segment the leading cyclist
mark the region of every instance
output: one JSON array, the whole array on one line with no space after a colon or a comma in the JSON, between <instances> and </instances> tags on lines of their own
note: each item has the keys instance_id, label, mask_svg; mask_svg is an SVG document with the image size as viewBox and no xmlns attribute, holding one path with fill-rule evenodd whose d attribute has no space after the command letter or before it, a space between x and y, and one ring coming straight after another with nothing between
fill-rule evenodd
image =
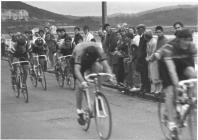
<instances>
[{"instance_id":1,"label":"leading cyclist","mask_svg":"<svg viewBox=\"0 0 198 140\"><path fill-rule=\"evenodd\" d=\"M76 92L77 107L78 121L80 125L84 125L85 124L85 120L83 118L83 110L81 109L82 107L82 90L88 87L88 85L84 78L84 73L93 73L106 72L112 74L112 71L106 59L106 56L102 47L102 45L101 43L91 42L81 42L83 43L79 43L75 48L72 55L73 55L74 61L74 73L77 79L77 94ZM115 76L113 76L111 80L112 81L114 82L115 80Z\"/></svg>"},{"instance_id":2,"label":"leading cyclist","mask_svg":"<svg viewBox=\"0 0 198 140\"><path fill-rule=\"evenodd\" d=\"M165 100L167 111L169 122L168 127L172 133L172 138L174 139L176 131L177 126L176 125L176 111L174 105L174 95L180 90L179 85L178 86L179 81L188 79L192 78L196 78L196 74L194 66L194 59L197 54L197 50L196 49L195 44L192 43L192 34L190 30L186 29L182 29L182 30L176 32L176 38L168 43L166 44L153 55L153 58L160 60L159 63L159 68L160 74L163 84L163 92L167 94Z\"/></svg>"}]
</instances>

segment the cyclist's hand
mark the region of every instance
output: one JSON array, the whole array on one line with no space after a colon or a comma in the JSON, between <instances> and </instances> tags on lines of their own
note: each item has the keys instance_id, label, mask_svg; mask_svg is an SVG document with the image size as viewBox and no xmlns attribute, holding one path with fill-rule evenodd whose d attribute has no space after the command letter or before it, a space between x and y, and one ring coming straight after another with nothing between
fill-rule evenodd
<instances>
[{"instance_id":1,"label":"cyclist's hand","mask_svg":"<svg viewBox=\"0 0 198 140\"><path fill-rule=\"evenodd\" d=\"M113 85L117 85L117 82L116 77L113 73L109 80Z\"/></svg>"},{"instance_id":2,"label":"cyclist's hand","mask_svg":"<svg viewBox=\"0 0 198 140\"><path fill-rule=\"evenodd\" d=\"M81 88L84 89L88 88L88 83L84 81L81 83Z\"/></svg>"}]
</instances>

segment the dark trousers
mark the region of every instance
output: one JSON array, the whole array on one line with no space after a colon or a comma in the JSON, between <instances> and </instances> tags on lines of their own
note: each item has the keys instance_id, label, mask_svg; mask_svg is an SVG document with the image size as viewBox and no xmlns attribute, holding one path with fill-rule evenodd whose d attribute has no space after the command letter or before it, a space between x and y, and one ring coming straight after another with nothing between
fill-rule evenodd
<instances>
[{"instance_id":1,"label":"dark trousers","mask_svg":"<svg viewBox=\"0 0 198 140\"><path fill-rule=\"evenodd\" d=\"M148 75L148 63L145 63L145 64L140 71L141 79L141 81L142 85L141 90L148 92L150 92L150 81Z\"/></svg>"}]
</instances>

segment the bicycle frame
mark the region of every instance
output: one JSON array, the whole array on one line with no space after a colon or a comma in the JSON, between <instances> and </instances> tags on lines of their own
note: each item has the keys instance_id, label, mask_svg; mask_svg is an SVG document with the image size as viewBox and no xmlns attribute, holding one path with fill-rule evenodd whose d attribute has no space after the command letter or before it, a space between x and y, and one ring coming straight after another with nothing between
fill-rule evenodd
<instances>
[{"instance_id":1,"label":"bicycle frame","mask_svg":"<svg viewBox=\"0 0 198 140\"><path fill-rule=\"evenodd\" d=\"M44 57L47 62L47 56L45 55L35 55L37 56L33 56L33 58L36 58L37 64L36 66L34 63L34 71L35 69L35 68L39 66L40 65L39 60L40 57Z\"/></svg>"},{"instance_id":2,"label":"bicycle frame","mask_svg":"<svg viewBox=\"0 0 198 140\"><path fill-rule=\"evenodd\" d=\"M11 65L13 70L15 64L16 66L16 70L17 68L16 75L17 76L21 76L19 77L22 78L21 75L23 72L23 70L21 64L24 63L28 63L29 66L29 61L16 61L18 62L13 62ZM22 87L22 83L20 81L20 87ZM19 79L21 80L23 79ZM19 69L19 70L18 71L18 69Z\"/></svg>"},{"instance_id":3,"label":"bicycle frame","mask_svg":"<svg viewBox=\"0 0 198 140\"><path fill-rule=\"evenodd\" d=\"M101 76L112 76L111 74L103 73L97 73L99 74L94 73L92 74L88 74L90 75L85 76L85 79L90 83L94 83L94 87L95 91L94 89L95 98L96 106L96 110L97 116L102 117L106 117L107 115L107 114L104 108L105 108L101 98L100 96L98 97L97 98L97 93L100 93L101 87ZM88 89L85 89L85 92L89 108L93 111L93 106L92 108L91 101L89 91ZM100 102L104 115L102 115L98 112L100 112L99 109L99 102ZM94 77L94 80L90 79L90 77Z\"/></svg>"}]
</instances>

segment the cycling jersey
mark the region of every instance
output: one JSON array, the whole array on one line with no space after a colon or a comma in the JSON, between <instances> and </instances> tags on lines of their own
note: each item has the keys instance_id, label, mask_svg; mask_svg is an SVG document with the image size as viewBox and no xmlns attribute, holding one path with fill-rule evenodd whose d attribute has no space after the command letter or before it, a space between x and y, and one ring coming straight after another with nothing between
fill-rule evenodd
<instances>
[{"instance_id":1,"label":"cycling jersey","mask_svg":"<svg viewBox=\"0 0 198 140\"><path fill-rule=\"evenodd\" d=\"M82 65L81 66L81 73L83 74L86 70L90 69L93 64L97 61L102 61L106 59L106 56L103 49L102 50L102 45L101 43L91 42L81 42L83 43L79 43L75 48L72 55L73 55L75 65L76 64ZM91 46L92 46L96 48L98 52L98 56L94 56L94 57L88 60L87 60L84 58L83 57L86 52L86 49Z\"/></svg>"}]
</instances>

